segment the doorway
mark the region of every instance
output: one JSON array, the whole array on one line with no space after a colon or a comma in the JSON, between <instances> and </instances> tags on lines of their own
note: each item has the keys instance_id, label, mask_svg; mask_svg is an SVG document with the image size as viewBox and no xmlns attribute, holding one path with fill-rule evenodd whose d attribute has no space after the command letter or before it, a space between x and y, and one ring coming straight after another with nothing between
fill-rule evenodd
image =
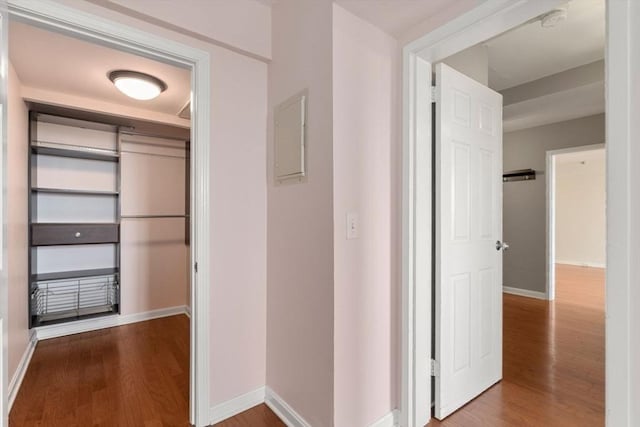
<instances>
[{"instance_id":1,"label":"doorway","mask_svg":"<svg viewBox=\"0 0 640 427\"><path fill-rule=\"evenodd\" d=\"M599 276L606 269L606 216L605 212L606 198L606 164L604 143L547 152L547 199L548 219L548 281L546 299L555 301L557 286L557 269L568 271L580 271L576 267L592 269L593 276ZM604 299L597 305L604 306Z\"/></svg>"},{"instance_id":2,"label":"doorway","mask_svg":"<svg viewBox=\"0 0 640 427\"><path fill-rule=\"evenodd\" d=\"M428 411L420 403L432 399L427 376L429 359L422 356L430 353L428 344L431 340L431 314L428 308L431 304L431 295L424 290L430 288L431 269L427 263L420 263L419 259L431 259L432 240L430 235L431 213L431 189L433 185L429 171L432 157L430 136L433 125L430 115L430 107L426 100L432 99L427 89L419 82L431 80L432 65L481 41L490 39L525 22L545 14L564 3L560 2L540 2L515 5L515 2L495 2L477 8L465 16L434 31L405 48L405 111L404 218L403 333L402 424L409 426L425 425L429 420ZM623 60L622 56L609 55L607 66L620 65ZM542 256L542 270L543 277L546 257ZM606 110L610 114L611 103ZM626 27L617 30L629 31ZM609 9L616 8L609 3ZM439 368L436 361L435 372ZM544 289L544 277L541 283ZM610 339L607 345L613 345ZM607 367L611 366L608 358ZM610 328L609 320L606 328Z\"/></svg>"},{"instance_id":3,"label":"doorway","mask_svg":"<svg viewBox=\"0 0 640 427\"><path fill-rule=\"evenodd\" d=\"M209 77L209 53L156 36L67 7L46 0L32 3L9 1L9 15L11 19L126 52L141 54L146 57L187 69L191 77L191 107L192 111L190 177L190 201L191 224L187 231L192 247L191 260L187 269L191 284L190 296L192 321L190 345L189 417L194 426L208 425L209 411L209 252L209 137L210 129L208 123L210 106ZM6 49L3 49L3 64L7 63ZM2 123L7 122L6 111ZM4 302L7 295L2 294ZM4 417L3 424L8 421Z\"/></svg>"}]
</instances>

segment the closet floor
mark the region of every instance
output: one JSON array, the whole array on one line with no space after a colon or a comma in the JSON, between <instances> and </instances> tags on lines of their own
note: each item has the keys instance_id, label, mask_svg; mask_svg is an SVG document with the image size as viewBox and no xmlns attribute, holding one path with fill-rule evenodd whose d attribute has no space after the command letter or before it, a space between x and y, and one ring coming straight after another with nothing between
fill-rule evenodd
<instances>
[{"instance_id":1,"label":"closet floor","mask_svg":"<svg viewBox=\"0 0 640 427\"><path fill-rule=\"evenodd\" d=\"M189 360L189 320L184 314L107 329L43 341L38 344L10 414L9 427L44 426L84 427L89 426L188 426Z\"/></svg>"}]
</instances>

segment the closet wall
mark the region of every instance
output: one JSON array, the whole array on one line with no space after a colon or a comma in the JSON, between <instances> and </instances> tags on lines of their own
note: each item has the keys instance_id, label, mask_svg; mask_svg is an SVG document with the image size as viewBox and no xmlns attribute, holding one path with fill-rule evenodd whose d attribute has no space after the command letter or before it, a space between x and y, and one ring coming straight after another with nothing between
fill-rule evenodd
<instances>
[{"instance_id":1,"label":"closet wall","mask_svg":"<svg viewBox=\"0 0 640 427\"><path fill-rule=\"evenodd\" d=\"M8 74L8 89L7 106L8 122L7 131L8 135L7 154L7 238L9 313L7 318L8 330L8 377L12 384L17 370L29 342L27 285L28 281L28 170L27 162L29 146L28 137L28 110L21 96L21 83L11 63Z\"/></svg>"},{"instance_id":2,"label":"closet wall","mask_svg":"<svg viewBox=\"0 0 640 427\"><path fill-rule=\"evenodd\" d=\"M187 141L128 134L121 134L121 141L121 265L122 277L121 314L131 314L165 308L189 305L189 208L189 197L187 184L188 160Z\"/></svg>"}]
</instances>

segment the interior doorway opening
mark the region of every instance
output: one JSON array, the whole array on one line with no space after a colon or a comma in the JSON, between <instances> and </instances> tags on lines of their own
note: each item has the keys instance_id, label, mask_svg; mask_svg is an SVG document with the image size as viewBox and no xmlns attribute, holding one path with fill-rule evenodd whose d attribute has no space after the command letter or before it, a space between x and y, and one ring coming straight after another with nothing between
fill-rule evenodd
<instances>
[{"instance_id":1,"label":"interior doorway opening","mask_svg":"<svg viewBox=\"0 0 640 427\"><path fill-rule=\"evenodd\" d=\"M589 146L584 146L547 152L548 236L548 274L547 299L555 301L557 289L557 275L558 269L580 272L580 268L593 270L591 275L604 277L606 266L606 161L604 144L596 144ZM594 289L600 300L599 305L604 307L604 294Z\"/></svg>"},{"instance_id":2,"label":"interior doorway opening","mask_svg":"<svg viewBox=\"0 0 640 427\"><path fill-rule=\"evenodd\" d=\"M405 50L405 70L411 70L405 77L406 98L409 123L410 133L405 133L405 155L417 162L412 169L411 163L405 163L405 197L405 231L409 231L409 239L404 241L411 244L406 247L409 270L405 270L405 283L403 311L413 306L412 315L404 317L403 336L410 330L413 337L424 335L432 337L431 330L438 330L438 325L430 325L431 314L427 308L424 316L416 306L428 308L431 303L430 293L423 290L431 281L432 269L418 263L418 259L431 259L431 253L433 241L424 222L425 215L431 220L431 211L438 212L436 195L432 202L430 190L438 187L438 173L434 178L436 183L431 183L428 165L432 162L431 143L431 130L439 124L438 117L431 121L431 108L422 99L434 99L420 89L420 81L430 81L434 64L441 61L446 62L448 57L462 52L461 46L469 46L481 40L489 41L484 43L501 43L501 34L514 35L521 28L536 23L541 27L541 19L551 11L565 4L561 2L541 2L536 5L528 4L509 10L498 7L493 10L478 8L476 19L481 20L480 15L486 13L483 23L467 28L460 23L453 23L434 32L408 46ZM591 143L601 144L604 139L604 45L604 12L597 30L601 30L600 52L591 60L524 80L516 85L529 87L521 88L507 85L500 89L505 99L505 131L521 136L528 133L528 128L562 127L556 123L564 121L577 123L597 116L593 126L586 126L598 140ZM508 286L507 278L533 276L525 271L518 275L508 274L505 266L505 292L516 293L518 297L535 297L534 304L550 304L545 301L547 262L546 244L545 161L547 138L538 137L540 152L534 155L530 152L522 157L527 166L513 167L507 165L509 155L505 147L504 180L510 175L527 176L520 185L540 188L540 199L537 203L536 220L540 227L536 228L535 234L537 241L535 260L538 266L535 270L535 288ZM429 352L429 346L420 339L414 340L404 340L404 355L413 355L410 359L403 360L405 369L403 378L403 422L410 426L427 424L430 415L417 407L431 392L430 382L419 373L422 368L419 355ZM532 97L525 94L540 89L551 81L565 76L552 76L552 74L564 73L583 66L598 68L599 81L592 80L588 85L580 84L566 90L584 95L588 98L593 94L598 102L582 102L583 109L580 114L565 117L557 111L544 107L545 102L568 94L554 94L548 85L545 93ZM499 240L500 244L506 241L510 248L505 254L505 264L507 258L518 252L526 256L531 253L531 246L514 244L505 232L504 239ZM598 403L598 417L604 419L604 366L598 366L598 371L602 380L597 387L599 391L595 399ZM431 369L424 369L435 375L442 375L442 366L438 360L431 360ZM506 61L518 65L518 50L507 54ZM604 339L602 335L597 340L602 341L597 350L604 355ZM482 399L482 395L460 411L465 411ZM441 92L436 87L434 100L437 106ZM582 145L590 142L583 138L581 144L571 141L565 143L571 145ZM603 11L605 2L597 2L596 7ZM481 73L470 76L477 81L483 77ZM539 108L539 114L526 115L535 108ZM479 61L475 59L465 63L478 66ZM517 76L500 76L503 82ZM455 67L466 62L463 60L450 65ZM527 72L535 72L535 67L528 67ZM579 80L570 76L569 81L575 82ZM506 295L505 300L512 300L512 295ZM408 375L414 382L404 380ZM601 318L601 327L604 332L604 322ZM526 16L524 25L519 20ZM510 182L505 182L505 199L507 186ZM565 107L569 104L555 103ZM505 319L508 313L505 305ZM423 304L426 297L428 305ZM505 335L505 347L508 341ZM431 341L437 343L437 337ZM552 116L563 116L559 119ZM447 129L440 132L451 132ZM423 329L426 323L428 330ZM462 113L459 118L466 117ZM437 316L433 318L437 324Z\"/></svg>"},{"instance_id":3,"label":"interior doorway opening","mask_svg":"<svg viewBox=\"0 0 640 427\"><path fill-rule=\"evenodd\" d=\"M187 181L191 183L190 188L184 190L190 197L181 200L180 207L185 208L185 202L189 204L189 224L181 227L189 241L191 257L184 260L191 292L186 298L191 308L192 325L185 343L188 353L187 380L180 385L188 391L188 413L184 415L195 426L209 425L209 262L204 261L195 269L199 259L208 260L210 235L209 231L209 164L210 76L209 53L153 34L142 32L117 22L113 22L55 3L44 0L36 3L9 2L8 16L14 20L119 51L144 57L187 70L190 81L187 85L191 104L186 110L192 113L190 130L186 129L190 143ZM143 320L147 313L140 317L136 315L126 320L125 316L101 317L102 327ZM118 117L130 116L130 110L124 108L112 115ZM72 117L74 119L94 121L97 108L90 117ZM8 63L7 49L2 49L3 65ZM67 111L46 111L50 115L66 115ZM157 132L145 132L144 137L158 137ZM3 291L3 300L7 301L6 287ZM4 335L5 344L3 348L7 349L7 334ZM2 125L7 123L6 109ZM4 384L8 384L7 375L3 375ZM118 122L111 125L122 126L127 124ZM7 423L6 412L2 423ZM6 32L2 42L7 42ZM57 108L70 106L53 105ZM182 219L186 219L188 215L182 214ZM135 124L146 121L147 117ZM202 197L194 198L198 193ZM186 163L183 155L182 163ZM53 328L57 325L48 325Z\"/></svg>"}]
</instances>

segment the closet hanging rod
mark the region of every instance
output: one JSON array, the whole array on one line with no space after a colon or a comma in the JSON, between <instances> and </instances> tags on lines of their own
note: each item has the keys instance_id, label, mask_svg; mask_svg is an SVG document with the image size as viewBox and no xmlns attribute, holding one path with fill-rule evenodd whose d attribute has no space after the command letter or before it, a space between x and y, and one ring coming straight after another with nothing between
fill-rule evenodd
<instances>
[{"instance_id":1,"label":"closet hanging rod","mask_svg":"<svg viewBox=\"0 0 640 427\"><path fill-rule=\"evenodd\" d=\"M181 142L186 143L190 139L190 135L186 138L182 138L174 136L166 136L159 134L150 133L144 132L137 132L134 130L129 130L129 128L120 128L120 134L128 136L134 136L132 137L138 136L163 139L166 140L172 140ZM146 144L146 142L136 141L127 141L142 144Z\"/></svg>"},{"instance_id":2,"label":"closet hanging rod","mask_svg":"<svg viewBox=\"0 0 640 427\"><path fill-rule=\"evenodd\" d=\"M187 215L121 215L121 219L149 219L174 218L188 218L191 216Z\"/></svg>"}]
</instances>

